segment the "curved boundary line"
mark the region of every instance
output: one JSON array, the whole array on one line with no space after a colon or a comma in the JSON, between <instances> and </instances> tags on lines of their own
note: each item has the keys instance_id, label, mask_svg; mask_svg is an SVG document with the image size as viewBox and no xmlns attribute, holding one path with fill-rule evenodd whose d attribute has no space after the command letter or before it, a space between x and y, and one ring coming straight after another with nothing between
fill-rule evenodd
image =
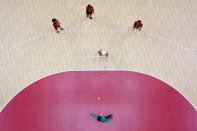
<instances>
[{"instance_id":1,"label":"curved boundary line","mask_svg":"<svg viewBox=\"0 0 197 131\"><path fill-rule=\"evenodd\" d=\"M157 35L150 32L146 32L142 31L140 32L135 32L138 34L148 35L148 36L162 40L167 41L172 44L175 45L175 46L183 49L189 53L194 54L197 58L197 53L195 51L185 47L182 45L176 43L178 42L159 36L161 35ZM87 30L82 30L74 29L72 30L65 30L61 32L66 33L67 33L71 32L69 33L77 32L81 33L96 32L123 32L121 33L129 32L133 32L132 30L128 29L103 29L97 30L99 29ZM2 53L1 52L0 56L2 56L12 50L18 47L19 46L20 46L31 43L32 41L37 40L41 38L48 37L50 35L55 35L56 33L54 32L52 33L42 34L38 36L34 37L31 39L25 41L20 44L14 46L8 49ZM24 89L26 88L26 87L22 89L17 92L15 96L10 99L5 106L2 106L4 107L0 110L0 114L2 111L13 98ZM183 96L184 96L184 97L196 110L197 112L197 110L193 104L181 93L172 86L169 84L172 87ZM106 70L109 71L127 71L125 70ZM66 71L62 71L60 72L56 72L55 74L63 72L65 72ZM30 84L32 84L37 81L35 81ZM142 74L144 74L146 75L143 71ZM157 77L153 76L154 77L158 79ZM97 71L101 71L103 70L99 70ZM166 83L168 84L169 83L165 82ZM138 71L133 71L136 72ZM72 71L71 69L70 71ZM75 71L77 71L76 69ZM104 69L103 71L105 71ZM131 69L130 71L132 71ZM67 70L66 72L68 72ZM149 76L151 76L150 74ZM46 75L45 77L47 77Z\"/></svg>"},{"instance_id":2,"label":"curved boundary line","mask_svg":"<svg viewBox=\"0 0 197 131\"><path fill-rule=\"evenodd\" d=\"M3 104L5 105L1 108L0 109L0 113L2 113L2 112L9 103L14 98L21 92L26 88L30 86L32 84L40 80L49 76L55 75L60 73L69 72L82 71L80 72L87 71L123 71L128 72L126 71L130 72L134 72L139 73L150 76L159 80L170 86L172 88L183 96L193 107L197 112L197 108L195 108L195 107L185 96L170 84L169 84L166 82L161 80L155 76L149 75L150 74L146 74L143 72L139 72L131 70L68 70L66 71L62 71L54 73L50 75L45 76L39 79L32 82L28 85L22 89L21 89L17 92L16 92L14 96L9 99L6 104Z\"/></svg>"},{"instance_id":3,"label":"curved boundary line","mask_svg":"<svg viewBox=\"0 0 197 131\"><path fill-rule=\"evenodd\" d=\"M179 44L175 41L168 39L156 34L150 33L152 32L146 32L142 31L140 32L135 32L138 34L146 35L152 37L152 38L156 38L161 40L166 41L175 46L179 48L181 48L191 54L195 55L197 58L197 52L196 54L195 50L184 47L182 44ZM129 32L133 32L133 31L129 29L125 29L121 28L123 29L97 29L87 30L89 29L83 30L85 29L80 30L80 29L67 30L61 31L64 33L81 33L96 32L94 33L99 32L123 32L121 33ZM28 44L36 40L47 37L50 35L54 35L57 33L55 32L52 33L42 34L38 36L34 37L33 37L30 39L20 43L20 44L14 46L8 49L0 54L1 58L4 54L10 53L9 52L12 50L20 46L22 46L26 44Z\"/></svg>"}]
</instances>

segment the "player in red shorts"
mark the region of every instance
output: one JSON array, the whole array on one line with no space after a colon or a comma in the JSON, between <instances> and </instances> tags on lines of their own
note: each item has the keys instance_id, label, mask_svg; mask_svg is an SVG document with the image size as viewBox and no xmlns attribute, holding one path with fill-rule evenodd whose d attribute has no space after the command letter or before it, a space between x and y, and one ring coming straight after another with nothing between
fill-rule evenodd
<instances>
[{"instance_id":1,"label":"player in red shorts","mask_svg":"<svg viewBox=\"0 0 197 131\"><path fill-rule=\"evenodd\" d=\"M89 17L91 20L92 18L92 14L94 13L94 9L92 5L91 7L90 3L86 8L86 13L88 18Z\"/></svg>"},{"instance_id":2,"label":"player in red shorts","mask_svg":"<svg viewBox=\"0 0 197 131\"><path fill-rule=\"evenodd\" d=\"M59 27L62 31L64 29L60 26L60 22L56 19L54 18L52 19L53 25L54 27L58 34L59 33L59 29L58 31Z\"/></svg>"},{"instance_id":3,"label":"player in red shorts","mask_svg":"<svg viewBox=\"0 0 197 131\"><path fill-rule=\"evenodd\" d=\"M133 26L133 29L136 29L140 31L143 25L141 20L139 20L135 22Z\"/></svg>"}]
</instances>

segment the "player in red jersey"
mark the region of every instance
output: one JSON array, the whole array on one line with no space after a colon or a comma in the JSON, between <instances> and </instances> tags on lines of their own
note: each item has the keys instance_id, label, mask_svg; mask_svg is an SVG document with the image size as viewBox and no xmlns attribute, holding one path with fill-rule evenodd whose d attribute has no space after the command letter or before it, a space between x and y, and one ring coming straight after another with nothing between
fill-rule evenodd
<instances>
[{"instance_id":1,"label":"player in red jersey","mask_svg":"<svg viewBox=\"0 0 197 131\"><path fill-rule=\"evenodd\" d=\"M140 31L143 25L141 20L139 20L135 22L133 26L133 29L136 29Z\"/></svg>"},{"instance_id":2,"label":"player in red jersey","mask_svg":"<svg viewBox=\"0 0 197 131\"><path fill-rule=\"evenodd\" d=\"M94 13L94 9L92 5L91 7L90 3L86 8L86 13L88 18L89 17L91 20L92 18L92 14Z\"/></svg>"},{"instance_id":3,"label":"player in red jersey","mask_svg":"<svg viewBox=\"0 0 197 131\"><path fill-rule=\"evenodd\" d=\"M60 28L62 30L64 29L60 26L60 22L56 19L54 18L52 19L53 25L54 27L58 34L59 32L58 28Z\"/></svg>"}]
</instances>

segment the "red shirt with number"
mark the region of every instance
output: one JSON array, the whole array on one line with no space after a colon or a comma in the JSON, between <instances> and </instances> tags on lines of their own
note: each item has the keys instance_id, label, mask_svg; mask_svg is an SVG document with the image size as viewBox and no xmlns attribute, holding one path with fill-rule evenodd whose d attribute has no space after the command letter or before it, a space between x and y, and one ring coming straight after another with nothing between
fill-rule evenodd
<instances>
[{"instance_id":1,"label":"red shirt with number","mask_svg":"<svg viewBox=\"0 0 197 131\"><path fill-rule=\"evenodd\" d=\"M143 24L138 22L137 20L134 24L134 25L137 29L143 26Z\"/></svg>"},{"instance_id":2,"label":"red shirt with number","mask_svg":"<svg viewBox=\"0 0 197 131\"><path fill-rule=\"evenodd\" d=\"M94 9L93 6L88 7L87 5L86 10L86 11L89 15L90 14L94 13Z\"/></svg>"},{"instance_id":3,"label":"red shirt with number","mask_svg":"<svg viewBox=\"0 0 197 131\"><path fill-rule=\"evenodd\" d=\"M53 23L54 28L56 28L56 29L60 27L60 24L58 20L55 20L57 21Z\"/></svg>"}]
</instances>

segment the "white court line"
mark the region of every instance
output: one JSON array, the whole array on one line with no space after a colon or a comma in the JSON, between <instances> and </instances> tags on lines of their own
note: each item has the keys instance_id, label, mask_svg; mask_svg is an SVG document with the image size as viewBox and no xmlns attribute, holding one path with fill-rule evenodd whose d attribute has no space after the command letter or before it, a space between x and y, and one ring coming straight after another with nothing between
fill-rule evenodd
<instances>
[{"instance_id":1,"label":"white court line","mask_svg":"<svg viewBox=\"0 0 197 131\"><path fill-rule=\"evenodd\" d=\"M32 84L42 79L48 77L46 76L51 76L57 74L65 72L72 72L73 70L66 70L68 71L63 70L62 71L56 72L52 74L46 74L46 75L41 77L38 79L31 82L26 86L19 90L11 97L10 98L6 103L6 105L5 103L1 109L0 107L0 113L2 112L9 103L14 98L21 92L26 88L30 86ZM151 74L147 74L144 72L139 72L132 70L119 70L118 71L122 71L126 72L131 71L138 73L147 75L155 78L161 81L166 83L167 84L172 88L183 96L193 107L197 112L197 107L194 106L189 100L189 98L188 100L186 96L185 96L170 84L165 81L162 80L156 76ZM96 71L94 70L74 70L76 71ZM117 71L117 70L106 70L109 71ZM96 70L99 71L107 71L105 70Z\"/></svg>"},{"instance_id":2,"label":"white court line","mask_svg":"<svg viewBox=\"0 0 197 131\"><path fill-rule=\"evenodd\" d=\"M92 58L108 58L105 56L92 56Z\"/></svg>"},{"instance_id":3,"label":"white court line","mask_svg":"<svg viewBox=\"0 0 197 131\"><path fill-rule=\"evenodd\" d=\"M130 29L126 28L122 28L118 29L81 29L83 30L79 29L65 30L59 33L74 33L74 32L78 33L82 33L86 32L84 33L93 32L122 32L122 33L129 32L134 32ZM188 52L188 53L193 54L196 56L197 56L197 53L193 50L192 52L191 49L189 49L180 44L177 44L177 42L163 37L159 35L151 33L152 32L146 32L142 31L140 32L136 32L143 35L145 35L155 38L165 41L167 41L171 44L179 48L181 48ZM30 44L32 42L36 40L40 40L39 39L47 37L51 35L57 35L57 33L55 32L52 33L42 34L38 36L33 37L30 39L20 43L20 44L15 45L12 47L8 49L1 53L0 54L1 57L6 54L13 50L14 49L20 46L27 45L25 44Z\"/></svg>"},{"instance_id":4,"label":"white court line","mask_svg":"<svg viewBox=\"0 0 197 131\"><path fill-rule=\"evenodd\" d=\"M21 46L32 43L35 39L36 40L47 37L50 35L58 35L55 31L54 33L50 33L42 34L38 36L32 38L24 41L19 44L15 45L12 47L8 49L1 53L0 52L0 56L2 56L8 53L14 49L20 46ZM141 31L143 32L137 32L143 35L147 35L152 37L155 38L162 40L167 41L172 44L187 51L183 45L177 44L177 42L160 36L161 35L157 35L152 33L149 34L148 32ZM98 30L94 29L95 30L77 30L77 32L82 33L89 31L90 32L102 32L102 30ZM2 111L6 106L17 94L21 92L24 88L20 90L15 94L16 95L12 97L8 100L7 104L4 105L2 109L0 109L0 112L2 112ZM124 32L120 29L109 29L106 31L111 32ZM174 89L178 92L183 96L184 96L185 99L187 99L188 103L189 101L191 105L197 110L193 104L180 92L174 88L172 89ZM69 30L65 30L61 33L73 32L75 31ZM197 57L197 54L193 49L192 52L187 52L193 54ZM133 31L129 29L125 29L125 32L132 32L133 32ZM98 58L96 57L100 58L97 56L92 56L94 58ZM154 77L156 78L160 80L160 79L155 76ZM172 88L174 86L172 86L169 84ZM35 82L35 81L31 83L31 84ZM28 87L27 85L25 88ZM61 71L64 72L66 71ZM60 73L59 71L58 73ZM36 81L38 81L37 79Z\"/></svg>"},{"instance_id":5,"label":"white court line","mask_svg":"<svg viewBox=\"0 0 197 131\"><path fill-rule=\"evenodd\" d=\"M50 33L46 34L42 34L38 36L34 37L30 38L32 39L26 40L25 41L20 43L21 44L15 45L12 47L6 50L0 54L0 56L2 56L8 53L14 49L20 46L24 46L23 45L31 43L36 40L46 37L50 35L54 34L56 33Z\"/></svg>"},{"instance_id":6,"label":"white court line","mask_svg":"<svg viewBox=\"0 0 197 131\"><path fill-rule=\"evenodd\" d=\"M177 42L166 38L160 36L152 33L150 32L145 32L144 34L148 35L149 36L157 38L164 41L167 41L171 44L176 46L176 47L184 49L186 51L191 54L195 54L197 57L197 53L193 50L191 53L191 49L187 48L180 44L177 44Z\"/></svg>"}]
</instances>

